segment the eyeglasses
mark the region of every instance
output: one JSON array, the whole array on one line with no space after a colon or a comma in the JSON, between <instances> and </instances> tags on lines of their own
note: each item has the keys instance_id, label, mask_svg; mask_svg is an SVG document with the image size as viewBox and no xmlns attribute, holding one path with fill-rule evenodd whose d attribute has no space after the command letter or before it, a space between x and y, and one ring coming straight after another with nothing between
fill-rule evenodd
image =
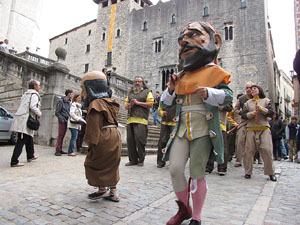
<instances>
[{"instance_id":1,"label":"eyeglasses","mask_svg":"<svg viewBox=\"0 0 300 225\"><path fill-rule=\"evenodd\" d=\"M133 81L136 83L142 83L142 81Z\"/></svg>"}]
</instances>

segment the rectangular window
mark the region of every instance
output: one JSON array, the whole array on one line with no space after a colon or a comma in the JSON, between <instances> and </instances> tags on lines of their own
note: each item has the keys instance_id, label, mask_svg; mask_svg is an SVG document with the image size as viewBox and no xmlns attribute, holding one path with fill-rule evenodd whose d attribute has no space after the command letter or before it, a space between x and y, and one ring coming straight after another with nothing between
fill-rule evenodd
<instances>
[{"instance_id":1,"label":"rectangular window","mask_svg":"<svg viewBox=\"0 0 300 225\"><path fill-rule=\"evenodd\" d=\"M65 46L68 42L68 38L65 38Z\"/></svg>"},{"instance_id":2,"label":"rectangular window","mask_svg":"<svg viewBox=\"0 0 300 225\"><path fill-rule=\"evenodd\" d=\"M88 36L92 35L91 34L91 30L88 31Z\"/></svg>"},{"instance_id":3,"label":"rectangular window","mask_svg":"<svg viewBox=\"0 0 300 225\"><path fill-rule=\"evenodd\" d=\"M87 73L89 69L89 64L85 64L85 68L84 73Z\"/></svg>"},{"instance_id":4,"label":"rectangular window","mask_svg":"<svg viewBox=\"0 0 300 225\"><path fill-rule=\"evenodd\" d=\"M86 47L86 53L89 53L90 51L90 45L89 43Z\"/></svg>"},{"instance_id":5,"label":"rectangular window","mask_svg":"<svg viewBox=\"0 0 300 225\"><path fill-rule=\"evenodd\" d=\"M246 0L241 0L241 8L245 8L246 6Z\"/></svg>"},{"instance_id":6,"label":"rectangular window","mask_svg":"<svg viewBox=\"0 0 300 225\"><path fill-rule=\"evenodd\" d=\"M106 1L102 3L102 6L103 8L108 6L108 1Z\"/></svg>"},{"instance_id":7,"label":"rectangular window","mask_svg":"<svg viewBox=\"0 0 300 225\"><path fill-rule=\"evenodd\" d=\"M112 52L108 52L107 55L106 66L111 66L112 64Z\"/></svg>"}]
</instances>

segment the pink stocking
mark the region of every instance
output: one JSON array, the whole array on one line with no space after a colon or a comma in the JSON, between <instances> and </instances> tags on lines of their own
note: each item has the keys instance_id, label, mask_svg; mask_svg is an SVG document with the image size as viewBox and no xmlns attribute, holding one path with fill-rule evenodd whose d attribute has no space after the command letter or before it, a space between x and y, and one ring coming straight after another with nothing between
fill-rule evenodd
<instances>
[{"instance_id":1,"label":"pink stocking","mask_svg":"<svg viewBox=\"0 0 300 225\"><path fill-rule=\"evenodd\" d=\"M193 205L193 214L192 218L195 220L200 221L201 219L201 214L204 203L206 198L207 188L206 180L204 178L202 179L193 179L191 183L191 189Z\"/></svg>"},{"instance_id":2,"label":"pink stocking","mask_svg":"<svg viewBox=\"0 0 300 225\"><path fill-rule=\"evenodd\" d=\"M185 206L188 207L188 188L186 188L186 189L180 192L175 192L176 195L179 201L182 201L180 202L184 203Z\"/></svg>"}]
</instances>

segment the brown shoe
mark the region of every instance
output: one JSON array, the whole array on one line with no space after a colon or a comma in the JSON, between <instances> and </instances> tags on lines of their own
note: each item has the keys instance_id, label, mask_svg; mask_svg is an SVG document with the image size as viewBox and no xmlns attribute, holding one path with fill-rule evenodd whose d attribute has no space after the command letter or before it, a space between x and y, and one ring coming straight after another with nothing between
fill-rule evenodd
<instances>
[{"instance_id":1,"label":"brown shoe","mask_svg":"<svg viewBox=\"0 0 300 225\"><path fill-rule=\"evenodd\" d=\"M243 165L241 163L237 162L234 164L234 167L241 167Z\"/></svg>"},{"instance_id":2,"label":"brown shoe","mask_svg":"<svg viewBox=\"0 0 300 225\"><path fill-rule=\"evenodd\" d=\"M167 223L167 225L177 225L182 224L183 221L188 219L192 217L192 210L190 206L186 207L183 202L177 200L176 203L177 203L179 208L177 214L170 219Z\"/></svg>"},{"instance_id":3,"label":"brown shoe","mask_svg":"<svg viewBox=\"0 0 300 225\"><path fill-rule=\"evenodd\" d=\"M27 159L27 162L30 162L35 160L39 157L35 157L35 155L33 158L29 159Z\"/></svg>"},{"instance_id":4,"label":"brown shoe","mask_svg":"<svg viewBox=\"0 0 300 225\"><path fill-rule=\"evenodd\" d=\"M11 167L21 167L25 165L21 163L17 163L19 164L11 165Z\"/></svg>"},{"instance_id":5,"label":"brown shoe","mask_svg":"<svg viewBox=\"0 0 300 225\"><path fill-rule=\"evenodd\" d=\"M124 165L126 166L132 166L137 165L137 163L129 162Z\"/></svg>"},{"instance_id":6,"label":"brown shoe","mask_svg":"<svg viewBox=\"0 0 300 225\"><path fill-rule=\"evenodd\" d=\"M142 167L144 166L144 163L142 162L140 162L136 165Z\"/></svg>"}]
</instances>

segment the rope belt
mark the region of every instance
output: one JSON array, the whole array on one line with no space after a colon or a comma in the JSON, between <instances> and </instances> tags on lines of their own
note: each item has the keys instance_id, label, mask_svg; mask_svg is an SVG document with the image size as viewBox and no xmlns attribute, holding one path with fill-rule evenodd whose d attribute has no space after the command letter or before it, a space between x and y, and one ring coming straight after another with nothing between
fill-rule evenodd
<instances>
[{"instance_id":1,"label":"rope belt","mask_svg":"<svg viewBox=\"0 0 300 225\"><path fill-rule=\"evenodd\" d=\"M111 128L117 128L117 125L107 125L105 126L104 126L100 129Z\"/></svg>"}]
</instances>

